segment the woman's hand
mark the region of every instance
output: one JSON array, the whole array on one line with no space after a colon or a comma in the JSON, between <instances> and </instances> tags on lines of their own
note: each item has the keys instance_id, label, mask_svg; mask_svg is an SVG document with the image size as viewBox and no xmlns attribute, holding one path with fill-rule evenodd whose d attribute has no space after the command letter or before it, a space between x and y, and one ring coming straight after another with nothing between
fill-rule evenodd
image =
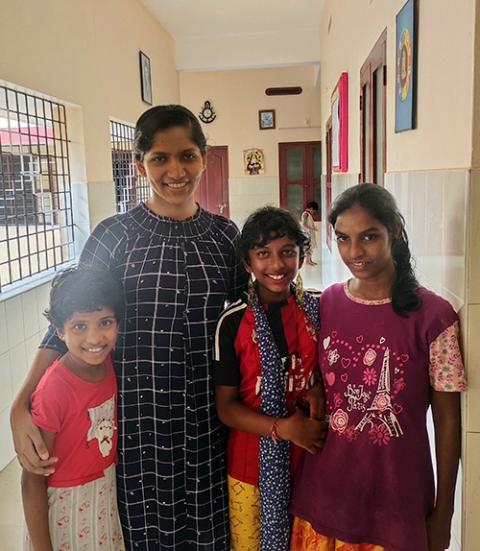
<instances>
[{"instance_id":1,"label":"woman's hand","mask_svg":"<svg viewBox=\"0 0 480 551\"><path fill-rule=\"evenodd\" d=\"M20 405L16 405L12 409L10 417L11 426L15 449L19 461L23 468L33 474L48 476L54 472L53 464L58 460L54 457L49 457L49 452L42 438L39 430L33 423L32 418L28 409Z\"/></svg>"},{"instance_id":2,"label":"woman's hand","mask_svg":"<svg viewBox=\"0 0 480 551\"><path fill-rule=\"evenodd\" d=\"M444 551L448 549L450 545L451 529L451 514L441 514L438 510L434 510L432 514L427 519L427 525L428 547L429 551Z\"/></svg>"},{"instance_id":3,"label":"woman's hand","mask_svg":"<svg viewBox=\"0 0 480 551\"><path fill-rule=\"evenodd\" d=\"M281 439L290 441L312 454L314 454L323 447L324 442L327 433L328 425L325 421L321 421L307 417L303 411L297 410L294 414L287 418L278 420L278 435Z\"/></svg>"},{"instance_id":4,"label":"woman's hand","mask_svg":"<svg viewBox=\"0 0 480 551\"><path fill-rule=\"evenodd\" d=\"M311 419L322 420L324 419L326 406L325 399L325 394L323 384L320 379L305 395L303 399L304 402L308 403L309 409L309 416Z\"/></svg>"}]
</instances>

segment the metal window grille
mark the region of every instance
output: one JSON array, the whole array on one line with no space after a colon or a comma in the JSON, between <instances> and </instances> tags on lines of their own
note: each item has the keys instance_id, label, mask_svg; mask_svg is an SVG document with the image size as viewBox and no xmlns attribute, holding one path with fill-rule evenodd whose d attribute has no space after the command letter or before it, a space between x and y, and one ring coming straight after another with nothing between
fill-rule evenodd
<instances>
[{"instance_id":1,"label":"metal window grille","mask_svg":"<svg viewBox=\"0 0 480 551\"><path fill-rule=\"evenodd\" d=\"M148 183L146 178L140 175L136 167L133 149L134 133L135 130L133 126L113 121L110 121L110 131L112 155L112 167L116 193L117 212L123 213L133 207L140 202L148 199L150 192Z\"/></svg>"},{"instance_id":2,"label":"metal window grille","mask_svg":"<svg viewBox=\"0 0 480 551\"><path fill-rule=\"evenodd\" d=\"M73 240L74 242L67 130L64 105L48 99L0 86L0 291L17 282L38 273L60 266L74 257Z\"/></svg>"}]
</instances>

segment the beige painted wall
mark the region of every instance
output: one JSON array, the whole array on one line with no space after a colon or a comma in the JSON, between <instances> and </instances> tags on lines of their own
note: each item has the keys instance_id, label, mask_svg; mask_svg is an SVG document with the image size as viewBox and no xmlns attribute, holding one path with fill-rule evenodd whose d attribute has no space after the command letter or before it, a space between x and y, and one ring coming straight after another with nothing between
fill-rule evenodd
<instances>
[{"instance_id":1,"label":"beige painted wall","mask_svg":"<svg viewBox=\"0 0 480 551\"><path fill-rule=\"evenodd\" d=\"M353 2L342 2L327 0L322 18L320 50L321 60L322 129L330 113L330 95L342 71L349 72L349 136L350 172L358 173L360 169L359 150L360 145L359 76L360 69L382 31L387 27L387 171L464 168L470 166L472 135L474 0L420 0L419 5L418 92L417 129L399 134L394 133L395 115L395 16L406 0L357 0Z\"/></svg>"},{"instance_id":2,"label":"beige painted wall","mask_svg":"<svg viewBox=\"0 0 480 551\"><path fill-rule=\"evenodd\" d=\"M312 141L321 140L320 115L320 90L315 84L317 74L314 64L294 67L216 72L179 72L181 102L198 114L205 100L211 101L217 114L216 120L212 123L203 125L210 145L227 145L229 152L229 192L230 216L240 227L247 215L257 207L266 204L279 205L279 173L278 142ZM265 175L244 176L243 150L253 147L262 148L265 156ZM265 89L270 86L302 86L303 94L296 96L269 97L265 95ZM258 113L260 109L276 109L276 128L271 130L259 130Z\"/></svg>"},{"instance_id":3,"label":"beige painted wall","mask_svg":"<svg viewBox=\"0 0 480 551\"><path fill-rule=\"evenodd\" d=\"M76 105L82 109L77 121L83 128L72 128L75 134L83 133L84 141L86 176L88 183L90 222L92 226L115 211L114 203L108 121L110 116L132 124L148 106L141 101L139 75L139 50L144 51L151 59L153 95L153 104L179 101L178 82L175 65L175 52L172 38L149 13L139 0L41 0L2 0L0 10L0 78L21 87L25 87Z\"/></svg>"},{"instance_id":4,"label":"beige painted wall","mask_svg":"<svg viewBox=\"0 0 480 551\"><path fill-rule=\"evenodd\" d=\"M211 145L229 145L229 169L231 178L243 177L243 149L258 147L264 150L266 165L265 176L278 177L278 142L320 140L320 118L319 89L314 86L315 70L313 65L292 67L218 72L199 72L191 73L181 72L179 76L181 102L198 114L205 100L211 100L217 114L216 121L203 126ZM276 130L258 130L258 111L262 109L276 109ZM303 89L302 95L273 97L264 94L266 87L300 85Z\"/></svg>"}]
</instances>

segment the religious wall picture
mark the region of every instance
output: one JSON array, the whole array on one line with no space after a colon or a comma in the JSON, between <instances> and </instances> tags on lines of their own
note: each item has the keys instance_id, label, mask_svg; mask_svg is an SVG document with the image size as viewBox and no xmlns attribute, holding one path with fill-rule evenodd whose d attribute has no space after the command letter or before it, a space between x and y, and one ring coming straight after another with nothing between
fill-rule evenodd
<instances>
[{"instance_id":1,"label":"religious wall picture","mask_svg":"<svg viewBox=\"0 0 480 551\"><path fill-rule=\"evenodd\" d=\"M142 99L146 104L152 105L152 92L151 71L150 60L148 56L141 51L139 53L140 68L141 90Z\"/></svg>"},{"instance_id":2,"label":"religious wall picture","mask_svg":"<svg viewBox=\"0 0 480 551\"><path fill-rule=\"evenodd\" d=\"M396 65L395 102L395 132L400 132L416 128L416 31L416 5L415 0L408 0L396 17Z\"/></svg>"},{"instance_id":3,"label":"religious wall picture","mask_svg":"<svg viewBox=\"0 0 480 551\"><path fill-rule=\"evenodd\" d=\"M263 130L264 129L275 129L275 110L271 109L269 110L259 110L259 128Z\"/></svg>"},{"instance_id":4,"label":"religious wall picture","mask_svg":"<svg viewBox=\"0 0 480 551\"><path fill-rule=\"evenodd\" d=\"M265 170L265 165L264 154L262 149L254 148L244 150L243 154L244 162L244 175L260 175L264 174Z\"/></svg>"}]
</instances>

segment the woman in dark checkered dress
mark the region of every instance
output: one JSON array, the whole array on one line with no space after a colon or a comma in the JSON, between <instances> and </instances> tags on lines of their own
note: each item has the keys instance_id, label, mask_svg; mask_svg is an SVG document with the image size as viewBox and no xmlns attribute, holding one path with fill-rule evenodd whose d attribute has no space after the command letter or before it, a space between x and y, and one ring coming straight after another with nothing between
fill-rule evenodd
<instances>
[{"instance_id":1,"label":"woman in dark checkered dress","mask_svg":"<svg viewBox=\"0 0 480 551\"><path fill-rule=\"evenodd\" d=\"M217 321L226 299L235 297L244 287L247 278L236 260L235 247L239 231L233 223L224 218L207 212L197 206L193 195L205 166L206 141L198 121L188 110L179 106L160 106L148 110L137 122L135 149L138 168L148 179L152 190L151 199L124 214L116 215L100 223L87 241L81 260L105 268L124 284L127 304L126 319L121 329L114 356L119 388L119 463L117 469L119 509L127 548L146 550L202 550L228 551L229 545L223 431L216 416L210 372L212 339ZM17 400L13 415L19 459L34 472L48 472L49 461L37 461L21 440L26 440L25 401L35 386L38 371L63 349L56 336L48 332L24 390ZM30 439L37 439L29 427Z\"/></svg>"}]
</instances>

